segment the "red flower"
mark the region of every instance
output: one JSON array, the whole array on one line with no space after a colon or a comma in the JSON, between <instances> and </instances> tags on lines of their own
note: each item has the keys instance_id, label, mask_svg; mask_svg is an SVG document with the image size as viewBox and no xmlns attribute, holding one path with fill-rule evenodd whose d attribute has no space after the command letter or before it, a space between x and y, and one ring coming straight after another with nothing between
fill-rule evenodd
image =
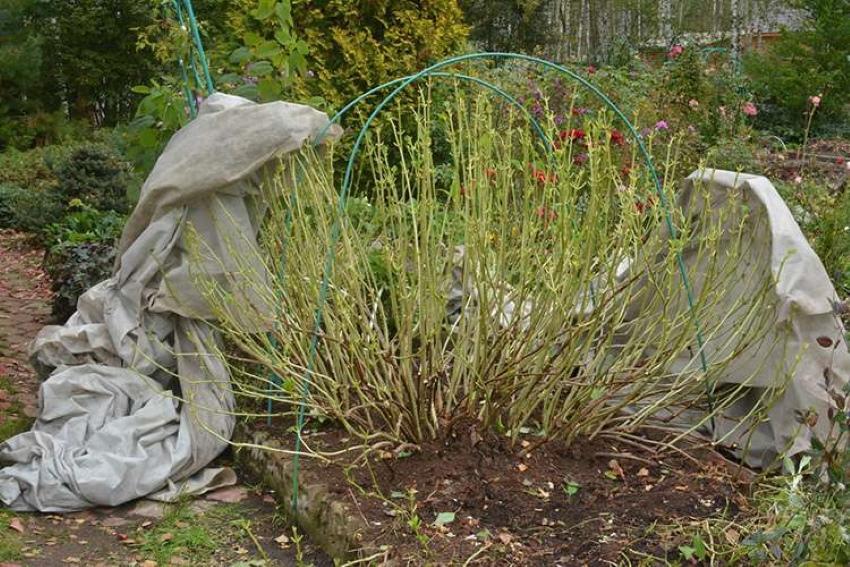
<instances>
[{"instance_id":1,"label":"red flower","mask_svg":"<svg viewBox=\"0 0 850 567\"><path fill-rule=\"evenodd\" d=\"M557 212L544 206L542 206L535 210L535 215L546 223L556 220L558 215Z\"/></svg>"},{"instance_id":2,"label":"red flower","mask_svg":"<svg viewBox=\"0 0 850 567\"><path fill-rule=\"evenodd\" d=\"M651 195L647 198L646 203L639 201L635 202L635 207L638 213L643 214L647 210L653 207L655 203L655 197Z\"/></svg>"},{"instance_id":3,"label":"red flower","mask_svg":"<svg viewBox=\"0 0 850 567\"><path fill-rule=\"evenodd\" d=\"M544 185L548 183L554 183L558 180L556 174L548 174L545 170L533 169L532 172L532 176L539 184Z\"/></svg>"},{"instance_id":4,"label":"red flower","mask_svg":"<svg viewBox=\"0 0 850 567\"><path fill-rule=\"evenodd\" d=\"M558 136L562 142L568 139L573 140L577 140L581 141L585 139L586 133L584 130L575 128L570 130L563 130L559 132Z\"/></svg>"},{"instance_id":5,"label":"red flower","mask_svg":"<svg viewBox=\"0 0 850 567\"><path fill-rule=\"evenodd\" d=\"M592 75L593 74L597 71L597 69L594 65L590 65L586 67L586 69L587 73Z\"/></svg>"},{"instance_id":6,"label":"red flower","mask_svg":"<svg viewBox=\"0 0 850 567\"><path fill-rule=\"evenodd\" d=\"M576 155L573 157L573 163L576 165L580 166L587 162L589 156L585 153L581 153Z\"/></svg>"},{"instance_id":7,"label":"red flower","mask_svg":"<svg viewBox=\"0 0 850 567\"><path fill-rule=\"evenodd\" d=\"M616 129L612 129L610 133L610 139L613 144L621 147L625 145L625 137L622 132Z\"/></svg>"},{"instance_id":8,"label":"red flower","mask_svg":"<svg viewBox=\"0 0 850 567\"><path fill-rule=\"evenodd\" d=\"M626 177L628 177L631 173L632 169L630 166L626 165L627 166L623 166L623 167L620 171L621 176Z\"/></svg>"}]
</instances>

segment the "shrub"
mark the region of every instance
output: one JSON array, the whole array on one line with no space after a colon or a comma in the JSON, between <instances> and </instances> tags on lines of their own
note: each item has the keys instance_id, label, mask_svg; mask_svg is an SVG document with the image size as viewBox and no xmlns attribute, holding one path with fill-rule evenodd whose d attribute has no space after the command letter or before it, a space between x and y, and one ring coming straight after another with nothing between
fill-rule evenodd
<instances>
[{"instance_id":1,"label":"shrub","mask_svg":"<svg viewBox=\"0 0 850 567\"><path fill-rule=\"evenodd\" d=\"M821 105L813 120L816 129L842 120L845 111L844 107L850 100L850 64L846 59L850 46L850 4L845 0L801 0L801 4L811 16L802 31L783 31L781 38L764 52L753 52L744 59L745 69L762 104L762 111L759 116L759 124L798 137L804 127L809 97L822 94Z\"/></svg>"},{"instance_id":2,"label":"shrub","mask_svg":"<svg viewBox=\"0 0 850 567\"><path fill-rule=\"evenodd\" d=\"M850 295L850 191L833 192L823 183L806 181L799 185L784 183L777 184L778 189L788 204L791 211L823 263L840 294Z\"/></svg>"},{"instance_id":3,"label":"shrub","mask_svg":"<svg viewBox=\"0 0 850 567\"><path fill-rule=\"evenodd\" d=\"M108 278L111 274L115 259L115 243L121 232L125 219L122 215L111 211L98 211L77 201L70 203L75 210L67 215L61 222L51 225L47 230L51 244L45 259L45 268L52 280L54 293L53 316L58 320L63 321L75 311L77 300L81 294L94 285Z\"/></svg>"},{"instance_id":4,"label":"shrub","mask_svg":"<svg viewBox=\"0 0 850 567\"><path fill-rule=\"evenodd\" d=\"M41 239L45 238L44 230L46 222L57 219L61 216L63 208L61 202L50 192L23 188L8 184L0 184L0 228L8 228L33 233L36 237Z\"/></svg>"},{"instance_id":5,"label":"shrub","mask_svg":"<svg viewBox=\"0 0 850 567\"><path fill-rule=\"evenodd\" d=\"M55 171L58 179L57 194L66 203L76 198L97 209L124 212L128 207L128 200L127 196L131 169L129 164L112 148L101 144L86 144L76 149Z\"/></svg>"},{"instance_id":6,"label":"shrub","mask_svg":"<svg viewBox=\"0 0 850 567\"><path fill-rule=\"evenodd\" d=\"M234 15L235 27L242 31L244 46L229 55L230 80L248 77L250 84L257 84L253 90L242 90L237 94L258 95L264 100L283 98L326 102L329 109L337 108L368 89L388 80L402 76L464 49L468 29L456 0L430 0L424 3L405 0L384 0L362 3L339 0L307 1L303 0L261 1L259 10Z\"/></svg>"},{"instance_id":7,"label":"shrub","mask_svg":"<svg viewBox=\"0 0 850 567\"><path fill-rule=\"evenodd\" d=\"M712 312L746 251L746 240L721 232L712 210L676 218L685 237L671 245L659 228L664 217L638 164L624 175L618 141L602 118L587 125L583 140L566 138L548 160L540 151L540 143L502 107L491 108L484 97L457 102L446 119L451 155L448 186L442 186L434 174L429 108L423 109L412 132L373 132L363 154L363 168L372 171L375 190L369 203L354 201L346 208L353 216L337 217L337 185L328 159L305 157L295 199L291 199L296 166L267 186L270 218L262 233L269 255L261 259L273 274L270 280L256 274L257 258L235 258L226 287L218 274L196 274L226 335L242 352L232 360L235 390L248 397L274 396L283 414L296 413L308 380L311 393L303 402L312 416L332 419L361 438L417 442L447 435L457 419L470 418L516 437L525 427L566 441L608 430L636 427L661 407L707 408L705 387L737 352L763 330L768 313L761 300L769 278L756 282L732 309L748 321L734 334L722 329L728 313ZM713 337L718 347L706 376L693 358L683 374L669 375L671 360L694 344L694 328L675 266L676 248L705 261L695 306L706 337ZM247 358L283 380L280 390L268 395L268 380L239 364ZM257 311L249 298L266 298L274 305L272 319ZM313 335L318 297L327 297L322 328ZM273 332L274 341L243 324L258 318ZM328 287L320 285L330 249L335 260ZM396 144L403 160L391 165L387 146ZM196 257L209 255L203 239L194 239ZM714 400L716 410L735 397L730 391ZM745 215L738 203L729 203L730 213ZM712 254L722 233L724 254ZM625 406L640 407L636 414L623 414ZM668 163L667 175L677 177L674 163ZM630 258L629 276L623 276L623 263Z\"/></svg>"},{"instance_id":8,"label":"shrub","mask_svg":"<svg viewBox=\"0 0 850 567\"><path fill-rule=\"evenodd\" d=\"M52 308L52 317L58 322L63 322L76 311L77 301L82 294L94 285L110 277L115 260L116 251L113 244L104 242L85 242L80 244L62 243L52 248L45 262L45 268L52 280L52 288L55 293Z\"/></svg>"}]
</instances>

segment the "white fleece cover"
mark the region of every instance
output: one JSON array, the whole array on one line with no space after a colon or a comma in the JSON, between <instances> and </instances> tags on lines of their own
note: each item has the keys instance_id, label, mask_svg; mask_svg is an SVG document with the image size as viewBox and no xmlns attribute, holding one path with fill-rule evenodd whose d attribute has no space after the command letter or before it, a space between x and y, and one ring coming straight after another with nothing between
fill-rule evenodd
<instances>
[{"instance_id":1,"label":"white fleece cover","mask_svg":"<svg viewBox=\"0 0 850 567\"><path fill-rule=\"evenodd\" d=\"M112 277L88 290L78 301L77 311L64 325L44 327L30 347L35 364L56 368L40 389L40 412L32 430L0 443L0 462L9 465L0 470L0 501L14 510L65 512L93 506L114 506L146 495L163 499L234 481L232 471L203 469L226 448L235 426L234 401L226 368L210 351L219 338L207 321L213 316L190 274L188 226L199 233L211 259L197 271L229 287L235 305L248 300L262 313L268 308L241 294L239 267L258 256L255 238L264 209L256 181L264 165L276 163L278 157L298 149L327 126L328 116L307 106L278 102L259 104L237 97L215 93L204 102L197 117L173 136L143 186L140 200L127 222L119 246L119 258ZM259 265L253 274L265 273Z\"/></svg>"},{"instance_id":2,"label":"white fleece cover","mask_svg":"<svg viewBox=\"0 0 850 567\"><path fill-rule=\"evenodd\" d=\"M824 440L830 429L829 409L837 405L827 391L839 392L850 382L850 358L843 325L834 312L834 304L839 298L821 261L806 239L786 204L769 180L763 176L710 169L696 171L685 179L679 194L682 209L708 206L719 212L729 200L746 208L749 219L745 226L747 245L736 267L733 285L714 309L719 318L729 313L733 302L766 286L768 304L772 310L767 331L758 342L741 350L714 380L717 388L744 387L743 396L711 423L706 423L705 431L719 444L733 449L748 464L755 467L769 467L779 455L793 455L810 449L812 433ZM722 338L739 328L738 314L721 324L719 337L706 339L705 352L709 365L733 354ZM692 242L683 249L683 257L697 297L703 285L702 274L709 259L700 257ZM736 231L728 229L715 245L715 254L722 254L732 246ZM693 199L695 184L707 185L710 202L706 203ZM696 363L693 354L683 354L677 367L694 369ZM802 416L810 412L818 417L814 427L802 424ZM762 400L771 401L755 418L751 413ZM723 220L734 225L741 220L732 216Z\"/></svg>"}]
</instances>

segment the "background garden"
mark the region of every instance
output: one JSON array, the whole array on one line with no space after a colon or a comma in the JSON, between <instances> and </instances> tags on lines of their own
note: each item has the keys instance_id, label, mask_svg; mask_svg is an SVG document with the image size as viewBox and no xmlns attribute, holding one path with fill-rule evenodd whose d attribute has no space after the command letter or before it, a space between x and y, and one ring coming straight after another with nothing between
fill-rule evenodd
<instances>
[{"instance_id":1,"label":"background garden","mask_svg":"<svg viewBox=\"0 0 850 567\"><path fill-rule=\"evenodd\" d=\"M455 0L407 1L197 0L194 5L216 89L260 101L285 100L310 104L330 113L370 87L411 73L445 57L482 49L533 53L565 65L602 90L625 111L649 145L659 169L678 179L701 165L766 175L777 186L827 269L841 297L850 295L850 70L850 3L845 0L716 0L712 2L648 0ZM179 60L188 60L191 31L180 24L169 2L4 0L0 6L0 227L26 232L45 250L44 265L54 285L53 316L63 322L74 310L78 295L111 273L115 241L151 167L171 135L191 118ZM707 521L685 537L680 559L739 558L780 562L812 558L839 563L850 560L845 470L830 446L824 446L813 464L788 463L791 480L771 480L753 501L756 510L745 527ZM497 76L529 114L548 124L578 169L594 156L587 142L602 135L619 154L605 159L615 175L628 178L635 166L626 134L609 123L597 102L565 80L506 63L468 70ZM355 186L349 214L363 225L374 221L368 206L380 182ZM446 148L453 140L444 123L427 129L435 138L435 176L441 175L440 140ZM824 479L808 472L838 459L828 478L830 490L809 490ZM404 168L403 157L390 152L376 161L373 170ZM431 92L434 107L457 105L451 87ZM420 101L414 95L398 101L398 114L421 112ZM555 222L550 209L534 210L542 222ZM204 93L197 80L189 96L199 103ZM529 172L545 185L545 166ZM729 530L751 535L743 541L728 538ZM847 418L837 417L836 431L847 431ZM637 199L638 213L652 206L648 200Z\"/></svg>"}]
</instances>

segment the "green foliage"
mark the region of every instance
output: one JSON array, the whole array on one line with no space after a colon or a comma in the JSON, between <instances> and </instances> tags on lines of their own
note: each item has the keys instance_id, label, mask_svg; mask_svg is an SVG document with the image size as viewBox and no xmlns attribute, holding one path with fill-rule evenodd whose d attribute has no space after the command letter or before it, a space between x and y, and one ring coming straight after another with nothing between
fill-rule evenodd
<instances>
[{"instance_id":1,"label":"green foliage","mask_svg":"<svg viewBox=\"0 0 850 567\"><path fill-rule=\"evenodd\" d=\"M153 17L149 3L136 0L53 0L35 3L29 12L33 30L43 35L46 52L49 56L44 57L43 72L53 94L53 106L59 107L59 97L69 102L69 116L86 119L94 125L113 124L131 117L137 97L129 90L134 85L144 83L157 72L156 62L147 51L137 49L138 29L148 24Z\"/></svg>"},{"instance_id":2,"label":"green foliage","mask_svg":"<svg viewBox=\"0 0 850 567\"><path fill-rule=\"evenodd\" d=\"M744 59L745 69L762 104L759 125L780 130L776 133L798 137L805 122L810 96L822 95L822 101L814 122L816 129L834 122L846 121L845 105L850 101L850 61L846 58L850 50L850 4L845 0L799 0L796 4L808 11L811 17L802 31L783 31L781 38L764 52L752 52Z\"/></svg>"},{"instance_id":3,"label":"green foliage","mask_svg":"<svg viewBox=\"0 0 850 567\"><path fill-rule=\"evenodd\" d=\"M304 99L318 96L326 100L330 108L336 108L368 89L390 79L406 75L431 63L464 49L468 30L456 0L431 0L424 2L409 0L379 0L367 3L350 2L346 0L325 0L318 2L303 0L293 0L293 12L296 24L310 49L308 65L312 75L298 78L295 90Z\"/></svg>"},{"instance_id":4,"label":"green foliage","mask_svg":"<svg viewBox=\"0 0 850 567\"><path fill-rule=\"evenodd\" d=\"M460 4L468 21L472 24L470 39L487 51L513 51L533 53L550 41L553 30L542 22L547 22L551 7L549 2L541 0L524 1L520 0L461 0Z\"/></svg>"},{"instance_id":5,"label":"green foliage","mask_svg":"<svg viewBox=\"0 0 850 567\"><path fill-rule=\"evenodd\" d=\"M23 544L20 535L7 528L9 521L15 517L13 513L9 511L3 510L0 513L0 523L4 528L0 533L0 562L9 562L13 563L23 559Z\"/></svg>"},{"instance_id":6,"label":"green foliage","mask_svg":"<svg viewBox=\"0 0 850 567\"><path fill-rule=\"evenodd\" d=\"M69 214L60 222L52 225L47 229L52 243L45 260L45 269L52 280L54 293L53 316L58 320L63 321L75 311L78 298L88 289L111 276L116 254L115 242L120 235L125 220L123 216L112 211L102 212L77 202L72 204L77 210Z\"/></svg>"},{"instance_id":7,"label":"green foliage","mask_svg":"<svg viewBox=\"0 0 850 567\"><path fill-rule=\"evenodd\" d=\"M97 209L122 212L127 210L128 203L127 194L130 177L130 167L113 148L100 144L86 144L76 149L56 170L58 181L56 192L62 202L67 203L74 199L78 199Z\"/></svg>"},{"instance_id":8,"label":"green foliage","mask_svg":"<svg viewBox=\"0 0 850 567\"><path fill-rule=\"evenodd\" d=\"M260 0L256 8L248 12L253 19L246 23L246 30L241 34L242 45L230 53L227 59L228 68L231 72L220 77L218 82L234 86L232 93L261 101L278 100L291 91L294 79L307 73L307 57L309 50L307 43L297 35L293 17L292 0Z\"/></svg>"},{"instance_id":9,"label":"green foliage","mask_svg":"<svg viewBox=\"0 0 850 567\"><path fill-rule=\"evenodd\" d=\"M8 228L32 233L37 236L42 236L46 220L57 219L61 216L63 207L61 202L50 192L22 188L14 185L0 184L0 228Z\"/></svg>"},{"instance_id":10,"label":"green foliage","mask_svg":"<svg viewBox=\"0 0 850 567\"><path fill-rule=\"evenodd\" d=\"M163 81L152 81L151 86L139 85L132 88L134 92L144 95L138 106L134 120L129 125L125 134L128 147L128 155L142 172L150 171L159 155L172 135L189 120L185 98L176 79L167 76Z\"/></svg>"},{"instance_id":11,"label":"green foliage","mask_svg":"<svg viewBox=\"0 0 850 567\"><path fill-rule=\"evenodd\" d=\"M823 184L806 180L800 186L786 183L778 183L777 188L788 204L791 211L823 263L829 275L841 294L850 296L850 191L834 192Z\"/></svg>"}]
</instances>

